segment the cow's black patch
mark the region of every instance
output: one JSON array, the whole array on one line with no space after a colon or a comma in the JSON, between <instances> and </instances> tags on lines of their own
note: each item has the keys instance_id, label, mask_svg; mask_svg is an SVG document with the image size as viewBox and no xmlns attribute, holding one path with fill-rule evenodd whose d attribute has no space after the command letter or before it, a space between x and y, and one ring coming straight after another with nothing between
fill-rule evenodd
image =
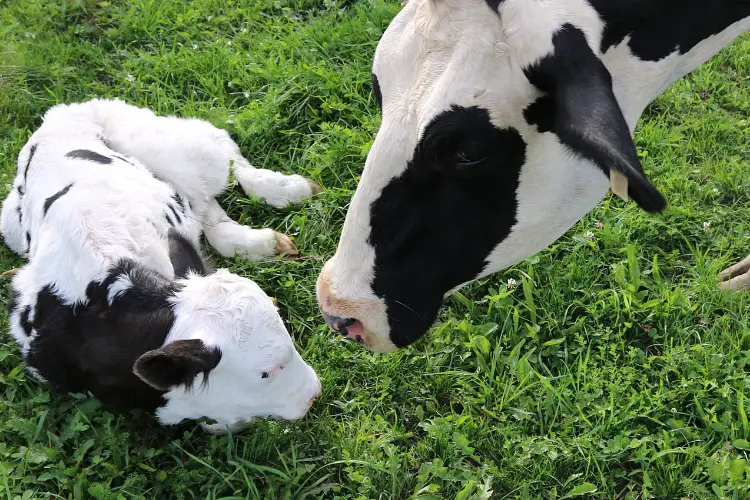
<instances>
[{"instance_id":1,"label":"cow's black patch","mask_svg":"<svg viewBox=\"0 0 750 500\"><path fill-rule=\"evenodd\" d=\"M25 235L26 237L27 246L29 246L30 248L31 240L31 236L30 232L27 231Z\"/></svg>"},{"instance_id":2,"label":"cow's black patch","mask_svg":"<svg viewBox=\"0 0 750 500\"><path fill-rule=\"evenodd\" d=\"M372 286L376 295L386 300L392 343L401 347L410 344L427 331L438 313L444 294L455 286L478 277L486 264L486 259L495 246L505 239L516 222L516 196L521 168L525 161L526 145L516 129L498 129L491 122L487 111L476 107L468 108L455 106L436 117L427 128L403 174L391 181L371 207L369 243L375 248L375 273Z\"/></svg>"},{"instance_id":3,"label":"cow's black patch","mask_svg":"<svg viewBox=\"0 0 750 500\"><path fill-rule=\"evenodd\" d=\"M112 159L108 157L93 151L83 149L79 149L68 152L65 156L72 159L80 159L97 163L102 164L112 164Z\"/></svg>"},{"instance_id":4,"label":"cow's black patch","mask_svg":"<svg viewBox=\"0 0 750 500\"><path fill-rule=\"evenodd\" d=\"M539 98L528 106L524 111L524 116L528 124L535 125L540 133L547 133L553 130L555 114L555 104L553 100L548 94Z\"/></svg>"},{"instance_id":5,"label":"cow's black patch","mask_svg":"<svg viewBox=\"0 0 750 500\"><path fill-rule=\"evenodd\" d=\"M164 215L166 220L171 227L173 228L177 225L175 223L170 216L169 213L165 213Z\"/></svg>"},{"instance_id":6,"label":"cow's black patch","mask_svg":"<svg viewBox=\"0 0 750 500\"><path fill-rule=\"evenodd\" d=\"M527 122L536 126L540 132L553 132L564 145L580 156L594 162L607 177L613 168L628 178L628 194L642 209L653 212L663 210L666 202L662 194L646 179L626 121L613 92L611 75L600 59L591 50L582 31L568 24L562 27L553 37L554 52L524 70L530 82L545 93L524 111Z\"/></svg>"},{"instance_id":7,"label":"cow's black patch","mask_svg":"<svg viewBox=\"0 0 750 500\"><path fill-rule=\"evenodd\" d=\"M182 278L186 277L189 271L205 276L207 272L204 262L195 246L185 237L181 234L171 228L168 233L169 247L169 256L174 269L175 275Z\"/></svg>"},{"instance_id":8,"label":"cow's black patch","mask_svg":"<svg viewBox=\"0 0 750 500\"><path fill-rule=\"evenodd\" d=\"M682 54L686 53L708 37L719 33L734 23L750 15L750 1L743 0L588 0L606 24L601 44L602 52L620 43L630 34L629 46L634 55L643 60L657 61L678 50Z\"/></svg>"},{"instance_id":9,"label":"cow's black patch","mask_svg":"<svg viewBox=\"0 0 750 500\"><path fill-rule=\"evenodd\" d=\"M74 183L71 183L53 195L46 199L43 205L43 215L47 216L46 215L49 209L53 203L66 194L70 190Z\"/></svg>"},{"instance_id":10,"label":"cow's black patch","mask_svg":"<svg viewBox=\"0 0 750 500\"><path fill-rule=\"evenodd\" d=\"M104 281L90 283L87 289L87 304L73 307L64 303L50 286L44 287L37 295L33 325L37 334L32 342L27 361L56 390L62 392L90 392L104 404L118 410L138 408L152 410L164 404L162 392L141 381L133 372L134 363L145 352L160 348L174 322L173 308L169 300L176 291L174 284L162 276L126 259L110 270ZM108 287L125 273L133 285L122 292L110 307L107 298Z\"/></svg>"},{"instance_id":11,"label":"cow's black patch","mask_svg":"<svg viewBox=\"0 0 750 500\"><path fill-rule=\"evenodd\" d=\"M35 144L31 146L30 145L29 156L29 157L26 164L23 177L23 182L26 182L28 174L28 171L38 146L39 145Z\"/></svg>"},{"instance_id":12,"label":"cow's black patch","mask_svg":"<svg viewBox=\"0 0 750 500\"><path fill-rule=\"evenodd\" d=\"M372 83L374 95L379 109L382 111L383 102L382 101L382 94L379 82L377 77L373 72L372 77Z\"/></svg>"},{"instance_id":13,"label":"cow's black patch","mask_svg":"<svg viewBox=\"0 0 750 500\"><path fill-rule=\"evenodd\" d=\"M16 188L19 195L22 196L25 194L25 190L23 186L21 185L20 185Z\"/></svg>"}]
</instances>

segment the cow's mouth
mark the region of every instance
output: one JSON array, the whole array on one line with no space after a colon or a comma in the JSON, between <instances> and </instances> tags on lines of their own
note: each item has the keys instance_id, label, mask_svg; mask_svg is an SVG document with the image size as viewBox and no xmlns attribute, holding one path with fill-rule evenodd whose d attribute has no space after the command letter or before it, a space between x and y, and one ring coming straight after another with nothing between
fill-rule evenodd
<instances>
[{"instance_id":1,"label":"cow's mouth","mask_svg":"<svg viewBox=\"0 0 750 500\"><path fill-rule=\"evenodd\" d=\"M329 328L332 332L354 341L365 346L365 331L362 322L354 318L343 318L329 315L324 313L324 319Z\"/></svg>"}]
</instances>

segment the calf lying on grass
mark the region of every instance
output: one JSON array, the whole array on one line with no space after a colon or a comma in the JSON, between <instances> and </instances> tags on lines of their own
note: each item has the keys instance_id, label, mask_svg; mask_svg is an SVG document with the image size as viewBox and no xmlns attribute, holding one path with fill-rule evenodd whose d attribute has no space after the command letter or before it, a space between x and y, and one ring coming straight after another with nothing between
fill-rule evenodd
<instances>
[{"instance_id":1,"label":"calf lying on grass","mask_svg":"<svg viewBox=\"0 0 750 500\"><path fill-rule=\"evenodd\" d=\"M253 281L222 270L209 274L198 249L201 232L221 255L259 259L296 251L290 239L269 229L250 229L231 220L215 200L227 185L230 166L244 190L278 207L316 194L320 187L306 179L251 167L227 133L201 120L159 116L116 100L96 100L55 107L47 111L42 125L20 152L14 187L2 204L0 231L8 247L30 261L13 276L9 308L11 333L20 346L28 371L60 392L87 392L117 410L152 409L163 425L203 417L217 421L203 426L209 432L239 431L254 417L270 416L289 420L303 417L322 389L315 371L301 359L271 299Z\"/></svg>"}]
</instances>

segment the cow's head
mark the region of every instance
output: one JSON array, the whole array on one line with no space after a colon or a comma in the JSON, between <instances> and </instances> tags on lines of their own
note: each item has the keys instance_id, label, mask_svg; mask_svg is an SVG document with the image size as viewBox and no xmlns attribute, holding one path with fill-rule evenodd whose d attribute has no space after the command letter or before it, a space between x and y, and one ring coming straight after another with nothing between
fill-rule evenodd
<instances>
[{"instance_id":1,"label":"cow's head","mask_svg":"<svg viewBox=\"0 0 750 500\"><path fill-rule=\"evenodd\" d=\"M346 217L337 253L325 265L318 280L316 294L330 328L361 342L372 351L385 352L409 345L425 333L433 323L445 296L461 285L522 261L549 245L598 204L610 187L648 211L662 210L666 200L644 176L631 136L631 130L614 96L610 74L591 47L597 47L603 25L586 1L560 3L578 6L563 14L542 3L520 0L411 0L387 28L375 52L372 81L383 119Z\"/></svg>"}]
</instances>

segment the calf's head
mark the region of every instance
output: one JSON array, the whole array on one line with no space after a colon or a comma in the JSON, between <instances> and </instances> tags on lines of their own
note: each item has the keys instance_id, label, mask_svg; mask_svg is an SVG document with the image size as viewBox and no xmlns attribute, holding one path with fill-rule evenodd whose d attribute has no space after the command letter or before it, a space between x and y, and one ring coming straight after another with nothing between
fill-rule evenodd
<instances>
[{"instance_id":1,"label":"calf's head","mask_svg":"<svg viewBox=\"0 0 750 500\"><path fill-rule=\"evenodd\" d=\"M649 212L664 208L666 200L644 176L631 136L631 130L615 97L610 74L596 54L602 24L585 1L566 3L576 6L569 19L540 2L516 0L411 0L388 27L376 49L373 65L373 87L382 112L382 121L348 211L337 250L321 271L317 285L318 301L329 327L381 353L409 345L425 333L433 323L445 296L462 285L524 260L549 245L595 206L611 187Z\"/></svg>"},{"instance_id":2,"label":"calf's head","mask_svg":"<svg viewBox=\"0 0 750 500\"><path fill-rule=\"evenodd\" d=\"M157 417L165 424L175 423L188 418L208 418L217 421L213 428L220 432L225 425L237 430L255 417L272 417L290 420L302 418L310 408L314 400L321 392L320 382L315 372L298 354L278 312L270 298L252 281L222 269L208 276L191 275L186 279L178 281L178 290L171 300L174 313L174 323L163 346L145 353L136 360L133 371L139 378L157 390L164 391L165 405L157 410Z\"/></svg>"}]
</instances>

